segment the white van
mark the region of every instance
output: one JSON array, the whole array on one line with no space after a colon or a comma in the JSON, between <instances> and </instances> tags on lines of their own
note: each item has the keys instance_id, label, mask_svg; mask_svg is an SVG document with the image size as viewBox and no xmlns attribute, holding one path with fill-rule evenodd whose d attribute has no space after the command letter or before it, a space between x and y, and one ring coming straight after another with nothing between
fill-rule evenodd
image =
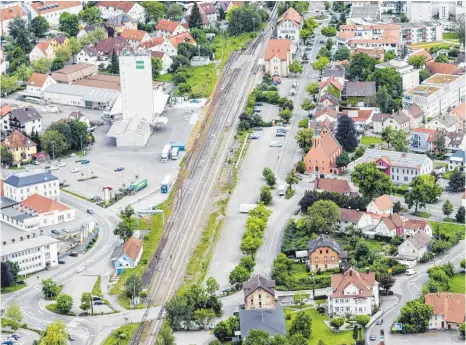
<instances>
[{"instance_id":1,"label":"white van","mask_svg":"<svg viewBox=\"0 0 466 345\"><path fill-rule=\"evenodd\" d=\"M177 160L179 157L179 148L177 147L173 147L171 153L171 159L173 160Z\"/></svg>"},{"instance_id":2,"label":"white van","mask_svg":"<svg viewBox=\"0 0 466 345\"><path fill-rule=\"evenodd\" d=\"M280 196L284 196L285 194L285 185L280 185L278 189L279 195Z\"/></svg>"}]
</instances>

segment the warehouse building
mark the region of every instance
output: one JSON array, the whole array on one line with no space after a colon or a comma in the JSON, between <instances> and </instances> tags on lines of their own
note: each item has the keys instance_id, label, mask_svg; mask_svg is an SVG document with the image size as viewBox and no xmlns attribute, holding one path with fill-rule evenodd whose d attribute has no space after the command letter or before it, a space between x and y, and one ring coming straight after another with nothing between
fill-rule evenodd
<instances>
[{"instance_id":1,"label":"warehouse building","mask_svg":"<svg viewBox=\"0 0 466 345\"><path fill-rule=\"evenodd\" d=\"M106 136L115 138L117 147L141 147L145 146L151 134L151 127L149 122L145 118L140 116L136 116L128 119L124 119L116 122L115 121Z\"/></svg>"},{"instance_id":2,"label":"warehouse building","mask_svg":"<svg viewBox=\"0 0 466 345\"><path fill-rule=\"evenodd\" d=\"M98 71L96 66L92 64L76 64L67 66L62 69L53 72L51 77L58 83L70 84L77 81L85 78L89 76L97 74Z\"/></svg>"}]
</instances>

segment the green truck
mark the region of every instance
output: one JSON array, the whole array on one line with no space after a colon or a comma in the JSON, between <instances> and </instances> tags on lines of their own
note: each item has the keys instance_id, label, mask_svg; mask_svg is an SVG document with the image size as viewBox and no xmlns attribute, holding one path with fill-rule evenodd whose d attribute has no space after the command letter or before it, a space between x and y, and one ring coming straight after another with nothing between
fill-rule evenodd
<instances>
[{"instance_id":1,"label":"green truck","mask_svg":"<svg viewBox=\"0 0 466 345\"><path fill-rule=\"evenodd\" d=\"M132 195L133 195L143 189L147 186L147 179L142 179L144 180L137 181L131 184L128 188L129 194Z\"/></svg>"}]
</instances>

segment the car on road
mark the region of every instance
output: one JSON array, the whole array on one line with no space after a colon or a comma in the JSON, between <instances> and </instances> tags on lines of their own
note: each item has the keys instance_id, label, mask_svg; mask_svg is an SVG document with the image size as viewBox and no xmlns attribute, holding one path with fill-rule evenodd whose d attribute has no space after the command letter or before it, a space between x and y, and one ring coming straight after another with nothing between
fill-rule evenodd
<instances>
[{"instance_id":1,"label":"car on road","mask_svg":"<svg viewBox=\"0 0 466 345\"><path fill-rule=\"evenodd\" d=\"M92 300L95 301L99 301L103 299L99 296L92 296Z\"/></svg>"},{"instance_id":2,"label":"car on road","mask_svg":"<svg viewBox=\"0 0 466 345\"><path fill-rule=\"evenodd\" d=\"M52 231L51 229L51 233L56 235L60 235L60 232L57 230L53 229Z\"/></svg>"},{"instance_id":3,"label":"car on road","mask_svg":"<svg viewBox=\"0 0 466 345\"><path fill-rule=\"evenodd\" d=\"M61 161L58 165L58 167L65 167L66 165L66 163L62 162Z\"/></svg>"},{"instance_id":4,"label":"car on road","mask_svg":"<svg viewBox=\"0 0 466 345\"><path fill-rule=\"evenodd\" d=\"M59 168L59 166L55 165L54 165L50 167L50 170L58 170Z\"/></svg>"},{"instance_id":5,"label":"car on road","mask_svg":"<svg viewBox=\"0 0 466 345\"><path fill-rule=\"evenodd\" d=\"M70 334L69 333L68 337L70 341L72 341L76 340L76 337L74 335Z\"/></svg>"},{"instance_id":6,"label":"car on road","mask_svg":"<svg viewBox=\"0 0 466 345\"><path fill-rule=\"evenodd\" d=\"M81 266L77 268L76 271L78 273L83 272L85 269L86 268Z\"/></svg>"},{"instance_id":7,"label":"car on road","mask_svg":"<svg viewBox=\"0 0 466 345\"><path fill-rule=\"evenodd\" d=\"M71 173L78 173L79 171L79 169L77 168L75 168L71 170Z\"/></svg>"},{"instance_id":8,"label":"car on road","mask_svg":"<svg viewBox=\"0 0 466 345\"><path fill-rule=\"evenodd\" d=\"M373 333L370 337L371 342L372 341L375 341L376 339L376 337Z\"/></svg>"},{"instance_id":9,"label":"car on road","mask_svg":"<svg viewBox=\"0 0 466 345\"><path fill-rule=\"evenodd\" d=\"M6 340L2 342L1 345L13 345L14 343L14 341L10 340Z\"/></svg>"},{"instance_id":10,"label":"car on road","mask_svg":"<svg viewBox=\"0 0 466 345\"><path fill-rule=\"evenodd\" d=\"M93 302L95 306L96 305L104 305L105 303L105 302L101 300L97 300Z\"/></svg>"},{"instance_id":11,"label":"car on road","mask_svg":"<svg viewBox=\"0 0 466 345\"><path fill-rule=\"evenodd\" d=\"M78 253L76 252L71 252L70 255L72 257L78 257Z\"/></svg>"},{"instance_id":12,"label":"car on road","mask_svg":"<svg viewBox=\"0 0 466 345\"><path fill-rule=\"evenodd\" d=\"M65 228L61 229L61 231L65 232L66 233L70 233L70 230Z\"/></svg>"},{"instance_id":13,"label":"car on road","mask_svg":"<svg viewBox=\"0 0 466 345\"><path fill-rule=\"evenodd\" d=\"M406 273L407 276L410 276L415 274L418 272L414 269L407 269L405 273Z\"/></svg>"},{"instance_id":14,"label":"car on road","mask_svg":"<svg viewBox=\"0 0 466 345\"><path fill-rule=\"evenodd\" d=\"M255 106L263 106L263 103L261 102L257 102L256 101Z\"/></svg>"},{"instance_id":15,"label":"car on road","mask_svg":"<svg viewBox=\"0 0 466 345\"><path fill-rule=\"evenodd\" d=\"M100 201L103 199L99 196L95 195L91 197L90 200L96 202Z\"/></svg>"},{"instance_id":16,"label":"car on road","mask_svg":"<svg viewBox=\"0 0 466 345\"><path fill-rule=\"evenodd\" d=\"M259 139L260 137L259 133L255 132L251 135L251 137L249 138L254 139Z\"/></svg>"},{"instance_id":17,"label":"car on road","mask_svg":"<svg viewBox=\"0 0 466 345\"><path fill-rule=\"evenodd\" d=\"M381 325L383 323L383 319L380 319L376 321L377 326L378 325Z\"/></svg>"},{"instance_id":18,"label":"car on road","mask_svg":"<svg viewBox=\"0 0 466 345\"><path fill-rule=\"evenodd\" d=\"M286 136L286 132L285 131L281 131L277 130L276 135L276 137L284 137Z\"/></svg>"},{"instance_id":19,"label":"car on road","mask_svg":"<svg viewBox=\"0 0 466 345\"><path fill-rule=\"evenodd\" d=\"M94 214L94 210L90 209L87 209L87 213L90 214Z\"/></svg>"},{"instance_id":20,"label":"car on road","mask_svg":"<svg viewBox=\"0 0 466 345\"><path fill-rule=\"evenodd\" d=\"M119 172L124 170L126 168L122 167L118 167L114 169L115 172Z\"/></svg>"},{"instance_id":21,"label":"car on road","mask_svg":"<svg viewBox=\"0 0 466 345\"><path fill-rule=\"evenodd\" d=\"M91 162L88 160L83 160L82 159L81 164L88 164Z\"/></svg>"},{"instance_id":22,"label":"car on road","mask_svg":"<svg viewBox=\"0 0 466 345\"><path fill-rule=\"evenodd\" d=\"M253 112L256 113L260 113L261 111L261 109L259 108L254 108Z\"/></svg>"},{"instance_id":23,"label":"car on road","mask_svg":"<svg viewBox=\"0 0 466 345\"><path fill-rule=\"evenodd\" d=\"M64 264L67 263L63 260L58 260L58 264Z\"/></svg>"},{"instance_id":24,"label":"car on road","mask_svg":"<svg viewBox=\"0 0 466 345\"><path fill-rule=\"evenodd\" d=\"M13 333L11 336L17 339L21 338L21 334L19 333Z\"/></svg>"},{"instance_id":25,"label":"car on road","mask_svg":"<svg viewBox=\"0 0 466 345\"><path fill-rule=\"evenodd\" d=\"M325 43L325 42L322 38L320 41L321 44Z\"/></svg>"},{"instance_id":26,"label":"car on road","mask_svg":"<svg viewBox=\"0 0 466 345\"><path fill-rule=\"evenodd\" d=\"M283 145L278 141L271 141L270 143L270 147L280 147Z\"/></svg>"}]
</instances>

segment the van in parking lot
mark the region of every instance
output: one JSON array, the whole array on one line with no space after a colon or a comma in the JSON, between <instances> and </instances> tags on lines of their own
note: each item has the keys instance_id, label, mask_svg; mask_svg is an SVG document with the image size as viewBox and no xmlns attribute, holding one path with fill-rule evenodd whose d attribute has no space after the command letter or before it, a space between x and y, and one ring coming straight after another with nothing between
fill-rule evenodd
<instances>
[{"instance_id":1,"label":"van in parking lot","mask_svg":"<svg viewBox=\"0 0 466 345\"><path fill-rule=\"evenodd\" d=\"M280 185L278 190L279 192L279 196L284 196L285 194L285 185Z\"/></svg>"}]
</instances>

